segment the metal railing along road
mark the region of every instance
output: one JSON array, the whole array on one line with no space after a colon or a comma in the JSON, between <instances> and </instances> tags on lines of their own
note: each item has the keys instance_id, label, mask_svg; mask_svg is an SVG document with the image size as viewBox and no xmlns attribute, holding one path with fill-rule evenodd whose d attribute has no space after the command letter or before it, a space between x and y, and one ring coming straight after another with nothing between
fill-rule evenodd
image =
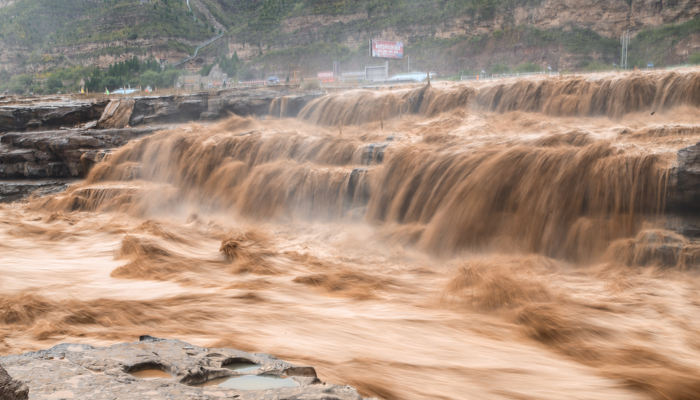
<instances>
[{"instance_id":1,"label":"metal railing along road","mask_svg":"<svg viewBox=\"0 0 700 400\"><path fill-rule=\"evenodd\" d=\"M556 76L560 75L558 71L541 71L537 72L525 72L515 73L493 74L460 75L460 81L478 80L499 79L501 78L516 77L534 76L541 75Z\"/></svg>"}]
</instances>

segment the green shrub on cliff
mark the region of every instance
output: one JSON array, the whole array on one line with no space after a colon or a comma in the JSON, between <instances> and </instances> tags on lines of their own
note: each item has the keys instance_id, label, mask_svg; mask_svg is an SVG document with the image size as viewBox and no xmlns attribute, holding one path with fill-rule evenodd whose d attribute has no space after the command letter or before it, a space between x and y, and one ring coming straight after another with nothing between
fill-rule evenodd
<instances>
[{"instance_id":1,"label":"green shrub on cliff","mask_svg":"<svg viewBox=\"0 0 700 400\"><path fill-rule=\"evenodd\" d=\"M688 61L690 64L694 64L695 65L700 64L700 52L695 52L689 56Z\"/></svg>"},{"instance_id":2,"label":"green shrub on cliff","mask_svg":"<svg viewBox=\"0 0 700 400\"><path fill-rule=\"evenodd\" d=\"M669 59L673 59L675 45L681 40L700 34L700 16L680 24L670 24L644 30L640 32L635 36L631 38L629 49L628 61L630 66L645 67L650 61L656 65L667 65Z\"/></svg>"}]
</instances>

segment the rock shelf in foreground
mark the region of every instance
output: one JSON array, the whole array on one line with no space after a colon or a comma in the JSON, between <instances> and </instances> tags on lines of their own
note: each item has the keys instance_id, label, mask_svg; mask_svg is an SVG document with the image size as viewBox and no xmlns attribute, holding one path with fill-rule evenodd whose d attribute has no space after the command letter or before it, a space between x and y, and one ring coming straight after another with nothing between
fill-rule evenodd
<instances>
[{"instance_id":1,"label":"rock shelf in foreground","mask_svg":"<svg viewBox=\"0 0 700 400\"><path fill-rule=\"evenodd\" d=\"M28 397L28 389L26 385L14 379L9 376L5 369L0 366L0 400L26 400Z\"/></svg>"},{"instance_id":2,"label":"rock shelf in foreground","mask_svg":"<svg viewBox=\"0 0 700 400\"><path fill-rule=\"evenodd\" d=\"M14 380L13 384L21 395L22 383L29 387L29 399L201 399L260 399L363 400L355 388L320 382L313 367L296 366L264 354L253 354L231 349L198 347L178 340L165 340L142 335L140 342L119 344L108 347L95 347L78 344L61 344L46 350L16 355L0 357L0 363ZM284 382L286 387L268 388L276 382ZM0 377L0 394L4 394L4 381ZM246 389L235 387L242 386L239 381L248 383Z\"/></svg>"}]
</instances>

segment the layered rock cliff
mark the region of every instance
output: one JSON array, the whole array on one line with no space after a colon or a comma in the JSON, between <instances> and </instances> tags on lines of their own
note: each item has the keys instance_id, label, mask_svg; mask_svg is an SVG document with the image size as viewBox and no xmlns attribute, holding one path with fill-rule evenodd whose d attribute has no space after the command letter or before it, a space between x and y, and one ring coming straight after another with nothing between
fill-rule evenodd
<instances>
[{"instance_id":1,"label":"layered rock cliff","mask_svg":"<svg viewBox=\"0 0 700 400\"><path fill-rule=\"evenodd\" d=\"M215 61L217 56L236 53L250 64L250 69L268 73L293 68L309 69L309 75L320 69L328 69L331 61L340 61L350 69L368 62L366 43L370 37L403 40L416 68L453 72L462 69L480 69L501 63L529 62L553 65L561 69L585 67L591 59L609 64L616 60L620 33L628 29L634 39L629 51L633 62L645 67L648 60L663 65L686 62L693 53L700 51L700 34L696 23L680 26L699 19L700 3L692 0L505 0L452 2L440 0L398 1L337 1L319 2L308 0L252 2L215 0L192 1L189 9L184 2L158 0L138 1L122 0L106 4L101 1L76 3L70 0L57 9L55 3L44 0L6 0L0 4L0 49L0 61L9 73L35 72L78 63L106 66L115 61L152 56L173 65L191 54L196 46L221 33L225 38L204 48L185 66L193 70ZM648 43L658 43L660 48L652 48Z\"/></svg>"}]
</instances>

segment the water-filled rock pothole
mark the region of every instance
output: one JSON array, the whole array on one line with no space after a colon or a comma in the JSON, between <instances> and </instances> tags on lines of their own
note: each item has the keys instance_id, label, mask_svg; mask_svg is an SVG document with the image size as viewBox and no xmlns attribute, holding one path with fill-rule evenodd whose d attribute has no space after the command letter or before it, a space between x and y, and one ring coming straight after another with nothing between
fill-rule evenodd
<instances>
[{"instance_id":1,"label":"water-filled rock pothole","mask_svg":"<svg viewBox=\"0 0 700 400\"><path fill-rule=\"evenodd\" d=\"M253 362L247 359L238 357L236 358L230 358L226 360L222 363L222 368L228 369L242 373L246 372L250 372L258 369L261 365Z\"/></svg>"},{"instance_id":2,"label":"water-filled rock pothole","mask_svg":"<svg viewBox=\"0 0 700 400\"><path fill-rule=\"evenodd\" d=\"M161 364L150 362L138 364L125 368L125 372L126 372L135 377L142 379L155 379L164 378L169 379L173 377L172 375L166 372L167 368Z\"/></svg>"},{"instance_id":3,"label":"water-filled rock pothole","mask_svg":"<svg viewBox=\"0 0 700 400\"><path fill-rule=\"evenodd\" d=\"M216 386L220 388L243 390L262 390L292 387L296 387L300 386L298 382L291 378L263 375L241 375L243 376L226 377L214 379L203 384L202 386Z\"/></svg>"},{"instance_id":4,"label":"water-filled rock pothole","mask_svg":"<svg viewBox=\"0 0 700 400\"><path fill-rule=\"evenodd\" d=\"M130 372L131 375L137 377L141 379L147 379L168 378L172 378L172 376L168 373L158 369L145 369L140 371Z\"/></svg>"},{"instance_id":5,"label":"water-filled rock pothole","mask_svg":"<svg viewBox=\"0 0 700 400\"><path fill-rule=\"evenodd\" d=\"M236 363L231 363L233 364L228 364L223 366L223 368L243 373L244 372L251 372L256 370L260 368L259 364Z\"/></svg>"}]
</instances>

